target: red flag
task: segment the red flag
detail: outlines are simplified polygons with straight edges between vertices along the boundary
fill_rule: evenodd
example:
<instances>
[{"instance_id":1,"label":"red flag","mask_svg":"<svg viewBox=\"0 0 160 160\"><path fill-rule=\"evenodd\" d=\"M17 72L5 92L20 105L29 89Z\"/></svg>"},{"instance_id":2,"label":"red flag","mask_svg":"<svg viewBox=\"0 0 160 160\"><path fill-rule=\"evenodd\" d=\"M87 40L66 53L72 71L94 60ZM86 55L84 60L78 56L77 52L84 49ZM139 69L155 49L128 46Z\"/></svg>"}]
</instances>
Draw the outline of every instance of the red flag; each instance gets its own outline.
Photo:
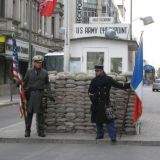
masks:
<instances>
[{"instance_id":1,"label":"red flag","mask_svg":"<svg viewBox=\"0 0 160 160\"><path fill-rule=\"evenodd\" d=\"M138 119L142 114L142 102L136 94L135 96L134 109L133 120L133 122L135 125Z\"/></svg>"},{"instance_id":2,"label":"red flag","mask_svg":"<svg viewBox=\"0 0 160 160\"><path fill-rule=\"evenodd\" d=\"M57 0L36 0L40 5L40 15L43 16L49 16L47 17L52 16L53 12L57 2Z\"/></svg>"}]
</instances>

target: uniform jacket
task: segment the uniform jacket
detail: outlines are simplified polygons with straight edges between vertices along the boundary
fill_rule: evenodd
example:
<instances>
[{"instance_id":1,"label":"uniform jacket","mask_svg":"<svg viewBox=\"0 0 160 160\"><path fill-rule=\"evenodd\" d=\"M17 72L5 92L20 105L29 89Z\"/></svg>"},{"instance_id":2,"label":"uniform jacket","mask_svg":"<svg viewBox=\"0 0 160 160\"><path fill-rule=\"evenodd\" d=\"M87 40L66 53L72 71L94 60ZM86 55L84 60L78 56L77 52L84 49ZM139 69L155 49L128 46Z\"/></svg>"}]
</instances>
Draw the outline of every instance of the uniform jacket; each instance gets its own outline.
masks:
<instances>
[{"instance_id":1,"label":"uniform jacket","mask_svg":"<svg viewBox=\"0 0 160 160\"><path fill-rule=\"evenodd\" d=\"M27 110L28 112L39 113L43 112L42 99L44 93L44 89L49 89L50 91L50 87L48 75L47 71L46 71L43 69L41 69L38 73L34 68L29 70L28 70L24 78L24 88L27 99Z\"/></svg>"},{"instance_id":2,"label":"uniform jacket","mask_svg":"<svg viewBox=\"0 0 160 160\"><path fill-rule=\"evenodd\" d=\"M130 88L130 83L119 83L113 79L113 78L106 75L102 75L104 76L99 76L94 78L91 82L88 92L89 92L89 96L92 103L91 108L91 121L94 123L107 123L107 119L105 113L105 103L107 106L110 102L110 90L112 86L118 88L122 89L126 89Z\"/></svg>"}]
</instances>

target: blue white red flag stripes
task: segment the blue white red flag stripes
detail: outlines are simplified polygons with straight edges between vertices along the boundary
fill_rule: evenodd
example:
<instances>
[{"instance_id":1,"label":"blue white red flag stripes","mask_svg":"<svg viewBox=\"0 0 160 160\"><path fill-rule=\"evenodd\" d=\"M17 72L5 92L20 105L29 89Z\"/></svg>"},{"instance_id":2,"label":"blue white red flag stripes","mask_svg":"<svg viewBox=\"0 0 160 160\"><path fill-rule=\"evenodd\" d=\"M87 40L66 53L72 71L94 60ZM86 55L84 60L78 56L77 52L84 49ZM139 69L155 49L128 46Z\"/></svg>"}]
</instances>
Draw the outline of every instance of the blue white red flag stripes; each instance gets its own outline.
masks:
<instances>
[{"instance_id":1,"label":"blue white red flag stripes","mask_svg":"<svg viewBox=\"0 0 160 160\"><path fill-rule=\"evenodd\" d=\"M22 118L23 116L26 117L26 99L23 87L23 83L21 74L20 73L19 66L19 62L17 50L16 40L13 36L12 40L13 42L13 49L12 47L13 51L13 79L16 80L17 84L18 82L19 87L19 91L20 105L20 112Z\"/></svg>"},{"instance_id":2,"label":"blue white red flag stripes","mask_svg":"<svg viewBox=\"0 0 160 160\"><path fill-rule=\"evenodd\" d=\"M19 63L17 51L16 40L15 38L12 38L13 44L13 79L14 79L19 83L21 83L22 79L22 77L19 70Z\"/></svg>"},{"instance_id":3,"label":"blue white red flag stripes","mask_svg":"<svg viewBox=\"0 0 160 160\"><path fill-rule=\"evenodd\" d=\"M142 113L142 98L143 82L143 40L141 37L141 40L137 53L135 65L133 73L133 76L131 81L131 85L135 92L136 96L135 95L134 110L133 119L133 123L136 124L137 121L140 117Z\"/></svg>"}]
</instances>

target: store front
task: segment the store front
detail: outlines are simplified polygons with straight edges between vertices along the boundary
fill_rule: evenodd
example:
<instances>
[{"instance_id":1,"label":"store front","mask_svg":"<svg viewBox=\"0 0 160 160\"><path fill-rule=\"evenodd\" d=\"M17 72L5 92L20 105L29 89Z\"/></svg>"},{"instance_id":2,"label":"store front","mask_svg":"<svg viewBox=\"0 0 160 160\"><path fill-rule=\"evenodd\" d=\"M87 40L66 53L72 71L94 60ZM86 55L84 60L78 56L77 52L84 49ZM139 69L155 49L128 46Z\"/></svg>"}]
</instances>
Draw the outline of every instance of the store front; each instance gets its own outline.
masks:
<instances>
[{"instance_id":1,"label":"store front","mask_svg":"<svg viewBox=\"0 0 160 160\"><path fill-rule=\"evenodd\" d=\"M3 36L1 36L0 39L0 66L1 64L0 71L0 84L8 84L12 82L13 81L12 72L12 57L13 59L12 43L13 43L11 38L7 38ZM24 77L28 67L28 50L29 46L28 42L17 39L16 40L17 50L19 62L20 74L21 72L22 77ZM49 49L35 44L33 44L33 56L39 54L43 55L43 56L48 53ZM2 42L3 39L3 44Z\"/></svg>"}]
</instances>

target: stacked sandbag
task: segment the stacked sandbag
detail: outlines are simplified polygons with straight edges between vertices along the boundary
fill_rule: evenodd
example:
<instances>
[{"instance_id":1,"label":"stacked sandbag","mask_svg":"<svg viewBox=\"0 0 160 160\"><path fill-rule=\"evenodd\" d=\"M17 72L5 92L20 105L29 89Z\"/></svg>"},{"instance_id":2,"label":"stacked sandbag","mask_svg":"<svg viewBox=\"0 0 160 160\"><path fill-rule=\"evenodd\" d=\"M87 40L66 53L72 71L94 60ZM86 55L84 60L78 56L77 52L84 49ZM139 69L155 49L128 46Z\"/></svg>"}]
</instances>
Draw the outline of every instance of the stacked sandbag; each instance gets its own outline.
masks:
<instances>
[{"instance_id":1,"label":"stacked sandbag","mask_svg":"<svg viewBox=\"0 0 160 160\"><path fill-rule=\"evenodd\" d=\"M134 104L135 94L133 90L130 90L129 97L129 99L127 108L127 112L125 118L125 132L126 134L130 134L131 135L136 134L136 129L134 124L133 123L133 118Z\"/></svg>"},{"instance_id":2,"label":"stacked sandbag","mask_svg":"<svg viewBox=\"0 0 160 160\"><path fill-rule=\"evenodd\" d=\"M130 89L129 91L128 89L128 95L129 93L127 103L127 108L125 118L125 133L128 134L132 135L136 134L136 128L134 124L133 123L133 114L134 108L135 92L132 90L134 89ZM132 72L127 72L129 73L123 73L122 77L123 76L125 76L127 81L131 81L132 77Z\"/></svg>"},{"instance_id":3,"label":"stacked sandbag","mask_svg":"<svg viewBox=\"0 0 160 160\"><path fill-rule=\"evenodd\" d=\"M76 74L68 73L57 73L59 74L50 76L51 86L52 90L55 90L55 95L54 95L56 103L52 105L49 100L46 115L46 131L51 133L56 132L64 132L77 133L75 132L81 133L79 132L86 133L91 133L95 132L95 130L93 126L94 125L90 123L90 116L91 118L90 109L90 104L91 104L90 100L88 96L88 89L90 82L93 77L83 73Z\"/></svg>"},{"instance_id":4,"label":"stacked sandbag","mask_svg":"<svg viewBox=\"0 0 160 160\"><path fill-rule=\"evenodd\" d=\"M47 103L47 107L45 117L46 131L49 133L66 133L64 132L73 133L95 133L95 125L91 123L91 118L90 107L91 103L88 95L88 91L89 85L94 76L95 75L91 75L83 73L73 74L75 73L60 73L56 74L50 74L51 89L55 92L54 95L56 103L54 103L48 100ZM115 122L116 122L116 126L118 130L122 130L122 126L126 133L133 131L136 128L132 124L131 119L133 112L133 99L134 95L128 98L128 91L120 90L121 89L112 88L110 97L113 107L114 105L115 113L117 118ZM126 76L119 76L116 74L110 74L113 78L120 82L126 82ZM124 123L124 128L123 126Z\"/></svg>"}]
</instances>

